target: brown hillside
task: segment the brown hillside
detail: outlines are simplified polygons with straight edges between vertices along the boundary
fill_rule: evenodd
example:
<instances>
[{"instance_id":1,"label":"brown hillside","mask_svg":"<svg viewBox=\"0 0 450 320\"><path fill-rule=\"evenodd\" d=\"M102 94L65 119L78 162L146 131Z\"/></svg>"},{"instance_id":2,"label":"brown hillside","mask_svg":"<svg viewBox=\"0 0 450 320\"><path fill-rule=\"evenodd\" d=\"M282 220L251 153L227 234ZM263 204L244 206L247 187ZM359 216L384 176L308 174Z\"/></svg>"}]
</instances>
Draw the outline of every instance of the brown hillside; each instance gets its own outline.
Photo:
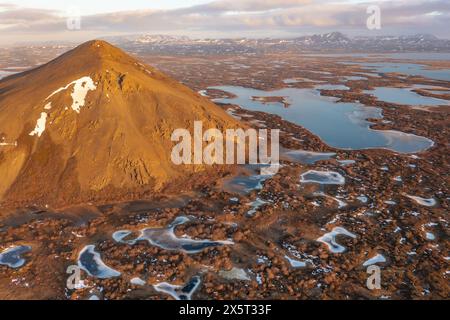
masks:
<instances>
[{"instance_id":1,"label":"brown hillside","mask_svg":"<svg viewBox=\"0 0 450 320\"><path fill-rule=\"evenodd\" d=\"M167 183L175 179L192 173L193 167L178 167L172 164L170 156L173 143L169 140L175 128L188 128L192 131L194 121L203 121L205 128L234 128L240 125L220 108L183 85L151 67L139 62L119 49L103 41L90 41L38 68L0 81L0 199L3 203L64 205L78 203L99 197L108 198L112 193L124 195L128 193L159 189Z\"/></svg>"}]
</instances>

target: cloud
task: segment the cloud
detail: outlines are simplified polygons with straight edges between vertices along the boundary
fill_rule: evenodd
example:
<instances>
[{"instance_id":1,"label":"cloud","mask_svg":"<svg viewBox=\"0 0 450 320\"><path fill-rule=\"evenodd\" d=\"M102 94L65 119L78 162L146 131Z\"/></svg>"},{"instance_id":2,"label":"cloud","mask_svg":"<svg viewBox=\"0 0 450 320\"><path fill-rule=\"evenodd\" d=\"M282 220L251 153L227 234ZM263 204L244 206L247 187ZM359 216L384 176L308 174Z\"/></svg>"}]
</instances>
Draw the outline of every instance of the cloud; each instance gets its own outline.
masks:
<instances>
[{"instance_id":1,"label":"cloud","mask_svg":"<svg viewBox=\"0 0 450 320\"><path fill-rule=\"evenodd\" d=\"M82 17L82 29L75 34L80 38L84 34L91 37L94 33L99 36L117 33L137 33L141 32L162 33L178 33L183 34L200 33L208 36L215 32L228 36L240 35L251 36L259 32L266 31L275 36L280 33L320 32L334 30L350 30L361 33L369 31L365 28L367 16L366 9L371 4L379 4L381 8L383 29L384 33L399 32L427 32L447 36L446 31L450 15L450 2L446 0L420 0L376 1L302 0L219 0L206 4L171 10L144 10L92 15ZM21 8L15 6L3 7L0 3L0 32L12 34L38 33L42 37L45 33L50 37L58 34L67 36L66 21L63 13L48 10Z\"/></svg>"}]
</instances>

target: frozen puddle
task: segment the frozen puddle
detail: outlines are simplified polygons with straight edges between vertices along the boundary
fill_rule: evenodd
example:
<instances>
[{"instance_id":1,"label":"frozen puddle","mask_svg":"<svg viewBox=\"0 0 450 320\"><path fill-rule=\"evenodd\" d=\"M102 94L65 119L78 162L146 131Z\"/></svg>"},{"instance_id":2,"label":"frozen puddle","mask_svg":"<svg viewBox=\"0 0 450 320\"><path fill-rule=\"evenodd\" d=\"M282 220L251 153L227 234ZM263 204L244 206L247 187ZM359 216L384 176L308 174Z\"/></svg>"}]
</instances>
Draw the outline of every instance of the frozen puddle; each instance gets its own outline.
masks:
<instances>
[{"instance_id":1,"label":"frozen puddle","mask_svg":"<svg viewBox=\"0 0 450 320\"><path fill-rule=\"evenodd\" d=\"M351 159L346 159L348 160L337 160L340 165L344 167L352 165L356 163L356 161Z\"/></svg>"},{"instance_id":2,"label":"frozen puddle","mask_svg":"<svg viewBox=\"0 0 450 320\"><path fill-rule=\"evenodd\" d=\"M383 101L390 103L413 106L431 106L448 105L450 104L448 101L431 97L423 96L415 92L408 88L398 88L378 87L371 91L369 90L364 91L364 93L374 95L378 100Z\"/></svg>"},{"instance_id":3,"label":"frozen puddle","mask_svg":"<svg viewBox=\"0 0 450 320\"><path fill-rule=\"evenodd\" d=\"M345 90L345 91L350 89L350 88L344 85L340 85L326 84L322 84L324 85L319 85L314 88L317 90Z\"/></svg>"},{"instance_id":4,"label":"frozen puddle","mask_svg":"<svg viewBox=\"0 0 450 320\"><path fill-rule=\"evenodd\" d=\"M236 193L244 195L248 194L254 191L262 190L264 182L270 179L277 173L274 169L278 168L276 166L260 165L245 165L243 167L244 173L225 179L223 186L224 191L232 193Z\"/></svg>"},{"instance_id":5,"label":"frozen puddle","mask_svg":"<svg viewBox=\"0 0 450 320\"><path fill-rule=\"evenodd\" d=\"M364 262L363 265L365 267L379 263L384 263L386 262L386 258L382 255L380 254L378 254Z\"/></svg>"},{"instance_id":6,"label":"frozen puddle","mask_svg":"<svg viewBox=\"0 0 450 320\"><path fill-rule=\"evenodd\" d=\"M316 183L324 185L344 185L345 183L345 178L340 174L336 172L330 171L323 171L309 170L301 175L300 182L303 183Z\"/></svg>"},{"instance_id":7,"label":"frozen puddle","mask_svg":"<svg viewBox=\"0 0 450 320\"><path fill-rule=\"evenodd\" d=\"M152 245L159 247L166 250L181 251L190 254L198 253L207 248L235 244L231 241L227 241L194 240L186 236L179 238L175 235L174 231L177 226L184 224L190 220L189 218L182 216L176 218L168 227L162 228L147 228L142 230L140 236L133 240L123 240L132 233L131 231L123 230L118 231L113 234L113 238L116 242L128 244L132 245L139 241L146 241Z\"/></svg>"},{"instance_id":8,"label":"frozen puddle","mask_svg":"<svg viewBox=\"0 0 450 320\"><path fill-rule=\"evenodd\" d=\"M201 282L200 277L195 276L184 286L173 285L166 282L164 282L154 285L153 286L156 291L168 294L177 300L191 300L193 295L198 288Z\"/></svg>"},{"instance_id":9,"label":"frozen puddle","mask_svg":"<svg viewBox=\"0 0 450 320\"><path fill-rule=\"evenodd\" d=\"M249 217L252 217L256 213L258 209L262 207L263 205L268 204L268 202L263 200L259 198L256 199L256 200L248 204L252 207L251 208L247 213L246 215Z\"/></svg>"},{"instance_id":10,"label":"frozen puddle","mask_svg":"<svg viewBox=\"0 0 450 320\"><path fill-rule=\"evenodd\" d=\"M346 251L346 248L336 242L336 237L341 235L353 238L354 240L356 237L356 235L346 230L345 228L341 227L336 227L330 232L325 234L321 237L316 240L327 245L329 249L332 253L342 253Z\"/></svg>"},{"instance_id":11,"label":"frozen puddle","mask_svg":"<svg viewBox=\"0 0 450 320\"><path fill-rule=\"evenodd\" d=\"M25 263L26 261L21 256L21 255L30 251L31 251L31 247L29 246L16 246L7 249L0 253L0 265L5 265L11 268L18 268L22 267Z\"/></svg>"},{"instance_id":12,"label":"frozen puddle","mask_svg":"<svg viewBox=\"0 0 450 320\"><path fill-rule=\"evenodd\" d=\"M429 199L416 196L407 195L405 196L411 199L417 203L424 206L431 207L435 206L437 203L437 201L433 198L429 198Z\"/></svg>"},{"instance_id":13,"label":"frozen puddle","mask_svg":"<svg viewBox=\"0 0 450 320\"><path fill-rule=\"evenodd\" d=\"M78 266L85 271L91 276L101 279L106 279L120 276L121 273L105 265L101 258L99 253L95 251L95 245L88 245L80 252L78 260Z\"/></svg>"},{"instance_id":14,"label":"frozen puddle","mask_svg":"<svg viewBox=\"0 0 450 320\"><path fill-rule=\"evenodd\" d=\"M296 268L303 268L307 266L306 262L305 262L290 258L289 256L285 255L285 259L287 259L287 260L291 266L291 267Z\"/></svg>"},{"instance_id":15,"label":"frozen puddle","mask_svg":"<svg viewBox=\"0 0 450 320\"><path fill-rule=\"evenodd\" d=\"M435 235L434 234L430 232L426 232L425 237L426 235L426 239L432 241L436 239Z\"/></svg>"},{"instance_id":16,"label":"frozen puddle","mask_svg":"<svg viewBox=\"0 0 450 320\"><path fill-rule=\"evenodd\" d=\"M243 269L234 267L230 270L222 270L217 274L223 278L229 280L234 280L249 281L251 280L247 273Z\"/></svg>"},{"instance_id":17,"label":"frozen puddle","mask_svg":"<svg viewBox=\"0 0 450 320\"><path fill-rule=\"evenodd\" d=\"M368 201L368 197L364 195L359 195L361 196L356 197L357 200L363 203L367 203Z\"/></svg>"},{"instance_id":18,"label":"frozen puddle","mask_svg":"<svg viewBox=\"0 0 450 320\"><path fill-rule=\"evenodd\" d=\"M73 90L71 94L73 101L71 108L76 112L80 114L81 107L85 106L85 99L89 91L97 90L97 88L90 76L85 76L68 84L68 85L59 89L55 91L49 96L48 96L46 100L50 99L52 97L56 94L62 91L66 90L73 85Z\"/></svg>"},{"instance_id":19,"label":"frozen puddle","mask_svg":"<svg viewBox=\"0 0 450 320\"><path fill-rule=\"evenodd\" d=\"M131 284L139 286L145 286L146 284L146 282L140 278L139 277L134 277L136 278L132 278L130 281Z\"/></svg>"}]
</instances>

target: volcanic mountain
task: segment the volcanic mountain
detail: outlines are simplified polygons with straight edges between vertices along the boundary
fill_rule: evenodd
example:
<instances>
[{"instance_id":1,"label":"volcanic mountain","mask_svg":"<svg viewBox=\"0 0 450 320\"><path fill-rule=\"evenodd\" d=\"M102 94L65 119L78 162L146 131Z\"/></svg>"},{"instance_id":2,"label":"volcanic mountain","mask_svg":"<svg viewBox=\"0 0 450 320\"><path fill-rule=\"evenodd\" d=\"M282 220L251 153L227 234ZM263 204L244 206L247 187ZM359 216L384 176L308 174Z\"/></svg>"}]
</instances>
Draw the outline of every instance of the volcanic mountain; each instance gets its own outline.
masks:
<instances>
[{"instance_id":1,"label":"volcanic mountain","mask_svg":"<svg viewBox=\"0 0 450 320\"><path fill-rule=\"evenodd\" d=\"M117 48L103 41L90 41L68 52L56 59L36 69L3 79L0 84L0 199L2 203L68 205L96 199L109 199L113 194L124 198L128 194L161 189L166 183L204 169L174 166L171 161L171 150L174 144L170 138L174 129L183 128L193 132L194 121L203 121L204 127L222 129L239 127L238 123L220 108L203 97L157 70L138 61Z\"/></svg>"}]
</instances>

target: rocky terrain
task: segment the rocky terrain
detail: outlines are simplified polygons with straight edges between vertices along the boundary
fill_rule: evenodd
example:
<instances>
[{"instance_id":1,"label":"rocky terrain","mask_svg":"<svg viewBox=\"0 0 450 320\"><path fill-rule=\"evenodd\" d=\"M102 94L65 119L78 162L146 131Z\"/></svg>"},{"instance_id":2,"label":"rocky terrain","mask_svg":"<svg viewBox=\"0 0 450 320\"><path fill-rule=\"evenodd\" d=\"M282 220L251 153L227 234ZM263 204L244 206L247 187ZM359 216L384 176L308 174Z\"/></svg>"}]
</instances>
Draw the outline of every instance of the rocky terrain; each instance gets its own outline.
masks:
<instances>
[{"instance_id":1,"label":"rocky terrain","mask_svg":"<svg viewBox=\"0 0 450 320\"><path fill-rule=\"evenodd\" d=\"M281 129L280 141L283 149L297 152L283 152L280 171L274 176L262 176L253 168L220 168L178 179L161 190L140 197L138 201L103 201L63 207L32 205L18 209L4 208L0 221L0 298L7 299L381 299L448 299L449 246L448 220L450 202L449 185L449 111L446 105L427 107L385 102L366 92L378 87L409 88L420 85L422 89L413 89L421 95L449 101L450 81L432 79L421 76L377 71L354 63L374 62L367 57L313 57L291 54L228 56L159 56L141 53L142 59L210 99L230 97L230 93L207 88L227 84L266 90L285 88L312 89L323 83L344 86L349 89L316 89L315 95L336 98L340 102L358 102L382 109L383 119L370 119L373 130L396 130L426 137L435 142L432 147L417 153L403 153L380 149L344 150L333 148L305 128L279 116L259 111L250 111L236 105L220 104L221 108L245 126ZM381 269L381 289L370 290L366 285L368 267L375 265ZM72 265L80 265L82 280L75 288L68 289L66 269ZM449 69L449 61L422 62L428 71ZM265 105L278 104L279 108L293 108L281 97L263 98ZM431 91L424 86L441 89Z\"/></svg>"}]
</instances>

